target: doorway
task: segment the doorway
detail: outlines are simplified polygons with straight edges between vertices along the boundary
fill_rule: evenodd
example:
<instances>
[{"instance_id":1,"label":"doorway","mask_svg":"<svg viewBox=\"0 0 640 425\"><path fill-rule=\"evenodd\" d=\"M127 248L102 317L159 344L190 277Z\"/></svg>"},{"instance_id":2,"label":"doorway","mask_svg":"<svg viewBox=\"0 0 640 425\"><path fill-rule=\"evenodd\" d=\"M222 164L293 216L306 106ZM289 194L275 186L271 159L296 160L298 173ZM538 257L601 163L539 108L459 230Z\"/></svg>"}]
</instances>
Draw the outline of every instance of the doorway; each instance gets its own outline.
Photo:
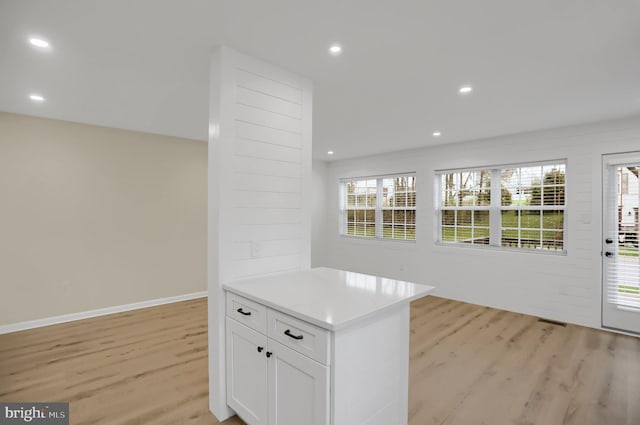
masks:
<instances>
[{"instance_id":1,"label":"doorway","mask_svg":"<svg viewBox=\"0 0 640 425\"><path fill-rule=\"evenodd\" d=\"M640 152L608 155L603 155L603 230L602 253L603 270L602 325L604 327L640 334L640 280L639 219L638 213L640 206Z\"/></svg>"}]
</instances>

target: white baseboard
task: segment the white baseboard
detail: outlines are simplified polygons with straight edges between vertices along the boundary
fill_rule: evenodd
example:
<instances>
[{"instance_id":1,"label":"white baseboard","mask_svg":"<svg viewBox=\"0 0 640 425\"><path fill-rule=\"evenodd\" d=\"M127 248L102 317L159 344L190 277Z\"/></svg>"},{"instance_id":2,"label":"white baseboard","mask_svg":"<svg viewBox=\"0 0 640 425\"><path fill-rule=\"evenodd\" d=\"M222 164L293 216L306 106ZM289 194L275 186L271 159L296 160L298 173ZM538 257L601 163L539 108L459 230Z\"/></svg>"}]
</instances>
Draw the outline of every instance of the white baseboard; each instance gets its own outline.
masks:
<instances>
[{"instance_id":1,"label":"white baseboard","mask_svg":"<svg viewBox=\"0 0 640 425\"><path fill-rule=\"evenodd\" d=\"M122 312L144 308L194 299L207 297L208 292L206 291L192 293L163 298L144 301L128 304L75 313L68 314L46 318L0 326L0 335L24 330L64 323L79 320Z\"/></svg>"}]
</instances>

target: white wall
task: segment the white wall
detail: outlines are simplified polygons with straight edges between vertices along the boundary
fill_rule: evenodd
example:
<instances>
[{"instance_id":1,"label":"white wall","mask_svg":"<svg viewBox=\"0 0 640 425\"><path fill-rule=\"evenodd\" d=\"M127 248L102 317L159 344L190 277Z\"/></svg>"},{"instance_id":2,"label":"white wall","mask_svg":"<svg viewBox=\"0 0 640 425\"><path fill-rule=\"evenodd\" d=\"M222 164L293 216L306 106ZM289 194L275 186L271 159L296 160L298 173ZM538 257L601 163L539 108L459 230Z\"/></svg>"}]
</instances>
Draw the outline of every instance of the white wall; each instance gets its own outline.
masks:
<instances>
[{"instance_id":1,"label":"white wall","mask_svg":"<svg viewBox=\"0 0 640 425\"><path fill-rule=\"evenodd\" d=\"M329 163L327 175L328 243L328 266L403 279L436 286L435 295L593 327L601 327L601 154L640 150L640 116L625 119L441 146ZM503 164L558 159L567 159L567 256L560 255L435 245L436 227L434 211L434 171L440 169ZM407 172L417 172L417 239L416 243L360 240L338 236L338 182L340 178Z\"/></svg>"},{"instance_id":2,"label":"white wall","mask_svg":"<svg viewBox=\"0 0 640 425\"><path fill-rule=\"evenodd\" d=\"M313 160L312 165L312 189L313 197L311 206L312 216L311 239L311 267L316 267L327 266L328 259L327 244L327 187L326 183L327 171L327 163L319 160Z\"/></svg>"}]
</instances>

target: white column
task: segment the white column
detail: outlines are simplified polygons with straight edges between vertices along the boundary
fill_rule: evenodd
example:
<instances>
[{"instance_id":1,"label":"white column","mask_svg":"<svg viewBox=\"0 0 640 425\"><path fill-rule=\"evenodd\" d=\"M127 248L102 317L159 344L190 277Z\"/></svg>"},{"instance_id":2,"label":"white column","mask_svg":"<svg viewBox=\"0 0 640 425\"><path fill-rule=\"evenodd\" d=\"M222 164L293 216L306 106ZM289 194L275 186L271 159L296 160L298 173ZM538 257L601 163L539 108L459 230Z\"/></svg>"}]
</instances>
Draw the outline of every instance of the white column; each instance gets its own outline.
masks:
<instances>
[{"instance_id":1,"label":"white column","mask_svg":"<svg viewBox=\"0 0 640 425\"><path fill-rule=\"evenodd\" d=\"M312 86L310 81L225 47L219 47L214 51L211 64L209 134L208 239L209 353L210 410L221 421L234 414L226 405L224 314L225 306L222 284L242 278L310 268L311 190L311 148Z\"/></svg>"}]
</instances>

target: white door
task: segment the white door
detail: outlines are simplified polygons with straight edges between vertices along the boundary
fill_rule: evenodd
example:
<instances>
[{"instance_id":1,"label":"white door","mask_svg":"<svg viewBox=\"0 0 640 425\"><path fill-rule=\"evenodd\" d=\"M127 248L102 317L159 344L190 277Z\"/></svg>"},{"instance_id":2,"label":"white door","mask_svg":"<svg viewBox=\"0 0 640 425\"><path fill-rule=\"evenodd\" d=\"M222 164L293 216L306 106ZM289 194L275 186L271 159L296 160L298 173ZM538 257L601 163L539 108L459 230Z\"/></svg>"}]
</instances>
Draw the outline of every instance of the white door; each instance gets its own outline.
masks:
<instances>
[{"instance_id":1,"label":"white door","mask_svg":"<svg viewBox=\"0 0 640 425\"><path fill-rule=\"evenodd\" d=\"M603 156L603 241L602 245L603 283L602 326L640 334L640 266L638 225L639 227L640 187L639 173L640 169L640 152L623 154L607 155Z\"/></svg>"},{"instance_id":2,"label":"white door","mask_svg":"<svg viewBox=\"0 0 640 425\"><path fill-rule=\"evenodd\" d=\"M266 353L267 337L229 318L226 318L227 403L248 425L267 425L267 360Z\"/></svg>"},{"instance_id":3,"label":"white door","mask_svg":"<svg viewBox=\"0 0 640 425\"><path fill-rule=\"evenodd\" d=\"M269 425L329 425L329 368L270 339L269 344L268 375L269 391Z\"/></svg>"}]
</instances>

